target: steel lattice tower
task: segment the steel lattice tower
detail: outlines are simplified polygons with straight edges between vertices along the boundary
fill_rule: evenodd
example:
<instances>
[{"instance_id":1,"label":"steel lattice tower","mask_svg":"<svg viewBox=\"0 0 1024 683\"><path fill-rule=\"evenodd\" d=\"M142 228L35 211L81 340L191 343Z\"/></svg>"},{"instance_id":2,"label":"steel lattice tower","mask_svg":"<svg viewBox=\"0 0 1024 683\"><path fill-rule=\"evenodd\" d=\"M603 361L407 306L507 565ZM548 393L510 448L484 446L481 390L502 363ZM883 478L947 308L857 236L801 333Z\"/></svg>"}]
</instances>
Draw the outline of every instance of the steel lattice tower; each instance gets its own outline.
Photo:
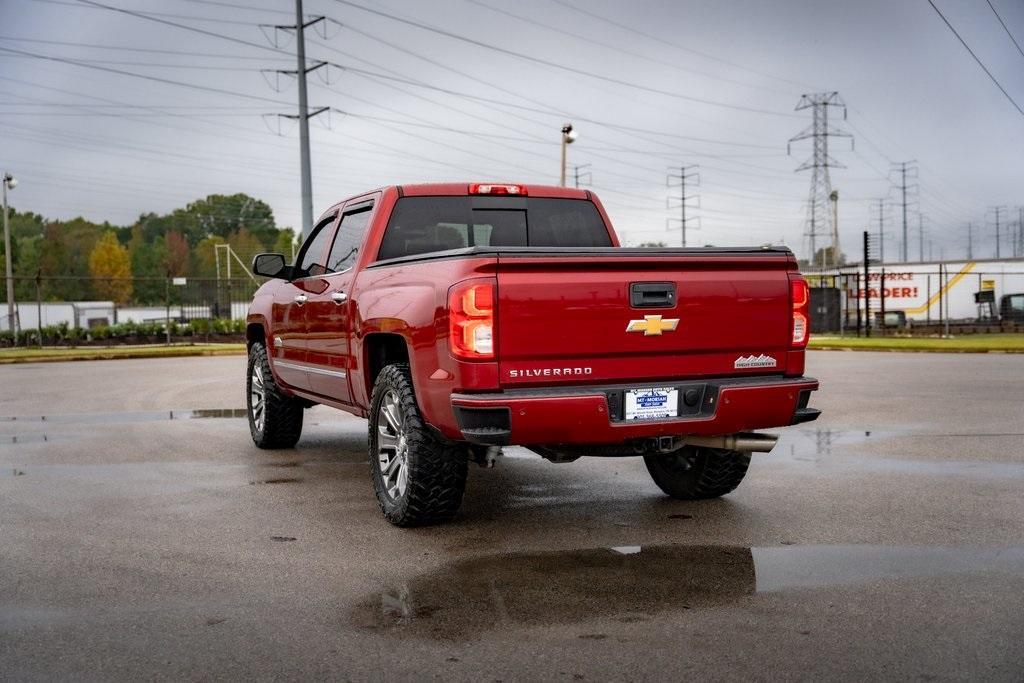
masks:
<instances>
[{"instance_id":1,"label":"steel lattice tower","mask_svg":"<svg viewBox=\"0 0 1024 683\"><path fill-rule=\"evenodd\" d=\"M852 135L828 123L828 107L838 107L842 109L844 121L846 117L846 106L837 91L832 92L805 94L801 98L794 110L812 109L812 124L790 139L787 148L788 154L793 142L809 139L813 141L813 156L797 168L797 172L810 169L812 173L807 208L806 230L805 235L809 241L809 261L813 266L816 256L818 235L830 238L832 249L831 259L823 259L822 265L832 265L829 260L838 261L839 255L838 227L829 206L832 190L829 168L845 168L828 154L828 137L847 137L852 139Z\"/></svg>"}]
</instances>

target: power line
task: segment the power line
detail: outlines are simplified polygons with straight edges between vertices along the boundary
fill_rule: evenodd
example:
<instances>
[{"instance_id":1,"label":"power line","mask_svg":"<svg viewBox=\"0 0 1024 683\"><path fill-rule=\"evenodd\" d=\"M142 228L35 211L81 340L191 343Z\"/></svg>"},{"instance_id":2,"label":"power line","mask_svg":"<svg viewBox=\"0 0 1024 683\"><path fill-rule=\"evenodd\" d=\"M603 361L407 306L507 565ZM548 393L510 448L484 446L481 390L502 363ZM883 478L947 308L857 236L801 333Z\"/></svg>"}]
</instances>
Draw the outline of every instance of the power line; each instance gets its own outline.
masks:
<instances>
[{"instance_id":1,"label":"power line","mask_svg":"<svg viewBox=\"0 0 1024 683\"><path fill-rule=\"evenodd\" d=\"M986 0L993 13L1016 48L1023 58L1024 56L1024 50L1012 34L1000 15L999 14L990 0Z\"/></svg>"},{"instance_id":2,"label":"power line","mask_svg":"<svg viewBox=\"0 0 1024 683\"><path fill-rule=\"evenodd\" d=\"M335 2L379 16L485 49L548 67L634 89L702 104L749 112L775 116L790 117L788 113L750 107L696 97L673 91L647 86L565 65L528 54L518 52L446 30L365 6L346 0L335 0ZM82 2L90 2L93 0L78 0Z\"/></svg>"},{"instance_id":3,"label":"power line","mask_svg":"<svg viewBox=\"0 0 1024 683\"><path fill-rule=\"evenodd\" d=\"M989 70L947 19L938 8L932 0L927 0L930 5L977 63L1021 115L1024 115L1024 110L1010 95Z\"/></svg>"},{"instance_id":4,"label":"power line","mask_svg":"<svg viewBox=\"0 0 1024 683\"><path fill-rule=\"evenodd\" d=\"M807 84L798 82L742 65L720 57L669 41L654 35L642 31L589 10L584 10L564 0L551 0L552 2L576 12L593 18L676 49L686 52L764 77L798 86L802 89L814 87Z\"/></svg>"},{"instance_id":5,"label":"power line","mask_svg":"<svg viewBox=\"0 0 1024 683\"><path fill-rule=\"evenodd\" d=\"M273 99L214 87L188 83L160 77L112 68L71 59L19 50L12 48L0 47L0 51L32 57L42 60L58 62L142 79L160 83L249 99L273 103L280 105L286 103Z\"/></svg>"}]
</instances>

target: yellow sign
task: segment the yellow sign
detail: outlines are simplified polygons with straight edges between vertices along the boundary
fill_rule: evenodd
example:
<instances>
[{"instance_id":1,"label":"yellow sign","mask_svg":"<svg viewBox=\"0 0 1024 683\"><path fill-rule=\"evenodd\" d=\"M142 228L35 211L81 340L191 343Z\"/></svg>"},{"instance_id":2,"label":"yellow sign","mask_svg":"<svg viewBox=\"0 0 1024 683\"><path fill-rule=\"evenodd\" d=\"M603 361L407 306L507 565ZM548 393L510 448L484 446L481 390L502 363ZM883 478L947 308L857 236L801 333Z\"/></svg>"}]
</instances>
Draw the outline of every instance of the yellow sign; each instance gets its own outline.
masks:
<instances>
[{"instance_id":1,"label":"yellow sign","mask_svg":"<svg viewBox=\"0 0 1024 683\"><path fill-rule=\"evenodd\" d=\"M646 315L643 320L631 320L627 325L626 332L643 332L645 336L658 336L663 334L663 332L676 330L680 319L663 319L661 315Z\"/></svg>"},{"instance_id":2,"label":"yellow sign","mask_svg":"<svg viewBox=\"0 0 1024 683\"><path fill-rule=\"evenodd\" d=\"M982 280L981 287L982 290L995 290L995 280Z\"/></svg>"}]
</instances>

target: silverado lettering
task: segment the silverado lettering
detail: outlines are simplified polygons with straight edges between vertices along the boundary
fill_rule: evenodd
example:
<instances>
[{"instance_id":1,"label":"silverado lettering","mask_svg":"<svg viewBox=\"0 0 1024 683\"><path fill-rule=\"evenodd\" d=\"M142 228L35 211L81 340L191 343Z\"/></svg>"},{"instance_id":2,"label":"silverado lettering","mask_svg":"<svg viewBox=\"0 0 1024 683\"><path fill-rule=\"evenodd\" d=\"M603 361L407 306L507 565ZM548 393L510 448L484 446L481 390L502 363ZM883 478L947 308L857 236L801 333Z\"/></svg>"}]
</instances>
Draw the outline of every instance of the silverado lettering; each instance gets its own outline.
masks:
<instances>
[{"instance_id":1,"label":"silverado lettering","mask_svg":"<svg viewBox=\"0 0 1024 683\"><path fill-rule=\"evenodd\" d=\"M335 203L316 223L292 264L279 254L256 255L252 272L269 279L256 292L246 320L249 355L246 385L250 432L259 448L291 448L300 440L304 409L320 403L369 419L368 455L372 482L381 511L390 522L404 526L447 521L460 506L470 461L491 465L504 445L521 445L554 462L567 462L585 455L642 456L655 483L668 495L685 500L729 494L743 479L752 452L771 450L777 437L753 431L814 420L820 412L807 406L818 381L804 376L804 353L809 333L809 295L793 255L787 248L622 248L599 200L589 191L564 187L466 183L390 186Z\"/></svg>"}]
</instances>

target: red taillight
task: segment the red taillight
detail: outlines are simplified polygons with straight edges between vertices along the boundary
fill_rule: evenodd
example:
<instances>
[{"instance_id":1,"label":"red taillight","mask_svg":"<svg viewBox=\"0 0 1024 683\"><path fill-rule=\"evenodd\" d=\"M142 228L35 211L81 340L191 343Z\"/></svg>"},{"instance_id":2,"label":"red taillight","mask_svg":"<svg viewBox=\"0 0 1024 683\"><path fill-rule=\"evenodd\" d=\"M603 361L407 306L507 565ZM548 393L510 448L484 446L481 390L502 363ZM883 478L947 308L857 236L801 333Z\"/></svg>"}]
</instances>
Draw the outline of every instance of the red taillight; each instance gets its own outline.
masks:
<instances>
[{"instance_id":1,"label":"red taillight","mask_svg":"<svg viewBox=\"0 0 1024 683\"><path fill-rule=\"evenodd\" d=\"M485 360L494 358L495 318L495 295L496 283L492 280L472 280L454 285L449 291L448 307L449 311L449 343L452 354L459 358Z\"/></svg>"},{"instance_id":2,"label":"red taillight","mask_svg":"<svg viewBox=\"0 0 1024 683\"><path fill-rule=\"evenodd\" d=\"M792 347L802 348L807 345L810 331L809 320L809 289L806 281L799 277L791 280L792 322Z\"/></svg>"},{"instance_id":3,"label":"red taillight","mask_svg":"<svg viewBox=\"0 0 1024 683\"><path fill-rule=\"evenodd\" d=\"M527 196L527 189L524 185L508 184L489 184L478 183L469 185L469 193L476 195L508 195Z\"/></svg>"}]
</instances>

